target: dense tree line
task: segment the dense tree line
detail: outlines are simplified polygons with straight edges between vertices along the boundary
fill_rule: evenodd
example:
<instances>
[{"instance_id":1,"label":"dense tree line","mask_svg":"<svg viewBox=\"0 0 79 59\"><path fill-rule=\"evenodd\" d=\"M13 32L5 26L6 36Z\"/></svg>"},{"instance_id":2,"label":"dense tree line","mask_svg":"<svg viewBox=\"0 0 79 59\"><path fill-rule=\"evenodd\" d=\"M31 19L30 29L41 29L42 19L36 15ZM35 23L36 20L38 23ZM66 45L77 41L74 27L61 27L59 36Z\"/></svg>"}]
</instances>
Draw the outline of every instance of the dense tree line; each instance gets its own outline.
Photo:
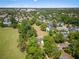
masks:
<instances>
[{"instance_id":1,"label":"dense tree line","mask_svg":"<svg viewBox=\"0 0 79 59\"><path fill-rule=\"evenodd\" d=\"M42 31L46 31L47 24L46 23L42 23L40 26L40 27Z\"/></svg>"},{"instance_id":2,"label":"dense tree line","mask_svg":"<svg viewBox=\"0 0 79 59\"><path fill-rule=\"evenodd\" d=\"M44 46L45 54L47 54L49 58L50 58L50 57L54 59L58 59L60 57L61 53L58 48L54 40L55 39L49 36L45 36L47 37L44 37Z\"/></svg>"},{"instance_id":3,"label":"dense tree line","mask_svg":"<svg viewBox=\"0 0 79 59\"><path fill-rule=\"evenodd\" d=\"M54 38L52 39L54 39L56 43L61 43L65 42L65 40L63 34L62 34L56 30L54 31L50 30L49 33L50 36Z\"/></svg>"},{"instance_id":4,"label":"dense tree line","mask_svg":"<svg viewBox=\"0 0 79 59\"><path fill-rule=\"evenodd\" d=\"M0 27L1 27L5 26L3 24L3 18L0 18Z\"/></svg>"},{"instance_id":5,"label":"dense tree line","mask_svg":"<svg viewBox=\"0 0 79 59\"><path fill-rule=\"evenodd\" d=\"M24 42L28 41L29 38L33 36L36 37L37 35L35 29L34 31L34 27L33 29L31 25L28 21L24 20L23 20L21 24L19 26L19 45L22 51L23 50L27 47L25 45L27 44Z\"/></svg>"},{"instance_id":6,"label":"dense tree line","mask_svg":"<svg viewBox=\"0 0 79 59\"><path fill-rule=\"evenodd\" d=\"M45 59L44 49L42 49L38 46L37 41L35 37L31 37L29 40L28 45L26 51L27 52L26 59Z\"/></svg>"},{"instance_id":7,"label":"dense tree line","mask_svg":"<svg viewBox=\"0 0 79 59\"><path fill-rule=\"evenodd\" d=\"M74 25L79 26L79 18L72 17L66 16L61 16L61 21L62 21L67 24L71 24Z\"/></svg>"},{"instance_id":8,"label":"dense tree line","mask_svg":"<svg viewBox=\"0 0 79 59\"><path fill-rule=\"evenodd\" d=\"M44 44L43 48L40 48L37 42L38 41L36 37L37 36L36 32L29 22L29 20L23 20L21 24L19 26L19 46L21 51L24 52L25 50L26 54L26 59L46 59L46 55L48 55L49 59L51 56L51 58L58 59L61 54L61 53L58 48L54 39L52 36L46 36L43 38Z\"/></svg>"},{"instance_id":9,"label":"dense tree line","mask_svg":"<svg viewBox=\"0 0 79 59\"><path fill-rule=\"evenodd\" d=\"M68 37L69 39L69 43L70 43L69 47L64 50L70 54L76 58L74 59L79 59L79 32L71 32Z\"/></svg>"},{"instance_id":10,"label":"dense tree line","mask_svg":"<svg viewBox=\"0 0 79 59\"><path fill-rule=\"evenodd\" d=\"M12 16L10 17L11 25L13 28L17 28L18 22L15 18L16 17Z\"/></svg>"}]
</instances>

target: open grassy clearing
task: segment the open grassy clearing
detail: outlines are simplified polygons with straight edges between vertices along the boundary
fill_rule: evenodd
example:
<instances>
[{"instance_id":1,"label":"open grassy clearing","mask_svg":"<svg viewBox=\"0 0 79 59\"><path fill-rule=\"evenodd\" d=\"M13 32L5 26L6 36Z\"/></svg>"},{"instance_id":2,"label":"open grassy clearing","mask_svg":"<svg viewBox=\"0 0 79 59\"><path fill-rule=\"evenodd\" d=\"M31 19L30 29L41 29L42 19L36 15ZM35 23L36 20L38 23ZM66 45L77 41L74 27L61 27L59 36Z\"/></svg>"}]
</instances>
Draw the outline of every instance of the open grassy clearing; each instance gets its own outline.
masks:
<instances>
[{"instance_id":1,"label":"open grassy clearing","mask_svg":"<svg viewBox=\"0 0 79 59\"><path fill-rule=\"evenodd\" d=\"M20 51L17 47L18 42L17 41L18 37L18 33L16 29L8 28L0 28L0 59L25 59L25 57L23 53L21 52Z\"/></svg>"}]
</instances>

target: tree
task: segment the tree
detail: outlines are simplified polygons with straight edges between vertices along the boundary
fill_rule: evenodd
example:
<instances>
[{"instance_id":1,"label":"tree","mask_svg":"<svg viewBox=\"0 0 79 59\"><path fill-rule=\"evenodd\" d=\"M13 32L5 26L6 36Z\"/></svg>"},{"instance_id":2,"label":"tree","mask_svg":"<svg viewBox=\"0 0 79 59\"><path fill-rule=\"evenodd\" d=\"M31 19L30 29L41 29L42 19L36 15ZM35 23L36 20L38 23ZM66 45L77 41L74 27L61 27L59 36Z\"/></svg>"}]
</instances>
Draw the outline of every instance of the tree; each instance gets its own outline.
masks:
<instances>
[{"instance_id":1,"label":"tree","mask_svg":"<svg viewBox=\"0 0 79 59\"><path fill-rule=\"evenodd\" d=\"M67 24L72 24L78 26L79 26L79 18L71 17L70 17L66 15L59 17L62 19L59 21L62 21Z\"/></svg>"},{"instance_id":2,"label":"tree","mask_svg":"<svg viewBox=\"0 0 79 59\"><path fill-rule=\"evenodd\" d=\"M29 40L28 46L26 50L28 51L26 51L27 53L26 58L29 59L44 59L45 55L44 57L44 50L38 47L38 45L35 37L31 37Z\"/></svg>"},{"instance_id":3,"label":"tree","mask_svg":"<svg viewBox=\"0 0 79 59\"><path fill-rule=\"evenodd\" d=\"M39 26L43 23L39 21L36 21L36 25Z\"/></svg>"},{"instance_id":4,"label":"tree","mask_svg":"<svg viewBox=\"0 0 79 59\"><path fill-rule=\"evenodd\" d=\"M57 47L57 46L53 38L49 36L45 36L47 37L44 37L44 44L45 52L48 56L54 58L52 59L56 59L59 58L60 54L61 54Z\"/></svg>"},{"instance_id":5,"label":"tree","mask_svg":"<svg viewBox=\"0 0 79 59\"><path fill-rule=\"evenodd\" d=\"M0 26L3 27L4 26L3 23L3 18L1 18L0 21Z\"/></svg>"},{"instance_id":6,"label":"tree","mask_svg":"<svg viewBox=\"0 0 79 59\"><path fill-rule=\"evenodd\" d=\"M70 32L68 36L69 40L69 42L72 42L74 40L79 40L79 32Z\"/></svg>"},{"instance_id":7,"label":"tree","mask_svg":"<svg viewBox=\"0 0 79 59\"><path fill-rule=\"evenodd\" d=\"M36 30L33 28L27 32L27 36L30 37L35 36L36 38L37 35Z\"/></svg>"},{"instance_id":8,"label":"tree","mask_svg":"<svg viewBox=\"0 0 79 59\"><path fill-rule=\"evenodd\" d=\"M75 59L79 59L79 48L77 48L76 52L74 56L75 56Z\"/></svg>"},{"instance_id":9,"label":"tree","mask_svg":"<svg viewBox=\"0 0 79 59\"><path fill-rule=\"evenodd\" d=\"M71 32L68 37L69 39L69 43L70 43L69 47L64 50L73 56L77 59L79 59L79 32Z\"/></svg>"},{"instance_id":10,"label":"tree","mask_svg":"<svg viewBox=\"0 0 79 59\"><path fill-rule=\"evenodd\" d=\"M36 24L36 19L34 17L30 20L29 21L32 26L35 22Z\"/></svg>"},{"instance_id":11,"label":"tree","mask_svg":"<svg viewBox=\"0 0 79 59\"><path fill-rule=\"evenodd\" d=\"M42 31L45 31L47 26L46 22L45 24L44 22L40 27Z\"/></svg>"},{"instance_id":12,"label":"tree","mask_svg":"<svg viewBox=\"0 0 79 59\"><path fill-rule=\"evenodd\" d=\"M27 46L26 41L28 41L30 37L34 36L35 38L37 36L36 32L34 28L32 28L31 23L30 25L29 21L25 20L23 20L19 27L18 32L19 30L19 41L18 39L19 42L20 50L22 50L22 51L26 49L26 44Z\"/></svg>"},{"instance_id":13,"label":"tree","mask_svg":"<svg viewBox=\"0 0 79 59\"><path fill-rule=\"evenodd\" d=\"M15 19L14 16L11 16L10 18L12 25L13 28L16 28L18 23Z\"/></svg>"},{"instance_id":14,"label":"tree","mask_svg":"<svg viewBox=\"0 0 79 59\"><path fill-rule=\"evenodd\" d=\"M28 21L24 20L23 19L22 23L19 28L19 33L25 34L24 35L29 37L33 36L37 36L35 29L34 29Z\"/></svg>"},{"instance_id":15,"label":"tree","mask_svg":"<svg viewBox=\"0 0 79 59\"><path fill-rule=\"evenodd\" d=\"M54 38L52 39L54 39L56 43L63 43L65 40L63 34L62 34L59 32L55 30L55 31L50 30L49 33L50 36Z\"/></svg>"},{"instance_id":16,"label":"tree","mask_svg":"<svg viewBox=\"0 0 79 59\"><path fill-rule=\"evenodd\" d=\"M54 33L55 34L51 29L49 32L50 37L51 35L52 37Z\"/></svg>"}]
</instances>

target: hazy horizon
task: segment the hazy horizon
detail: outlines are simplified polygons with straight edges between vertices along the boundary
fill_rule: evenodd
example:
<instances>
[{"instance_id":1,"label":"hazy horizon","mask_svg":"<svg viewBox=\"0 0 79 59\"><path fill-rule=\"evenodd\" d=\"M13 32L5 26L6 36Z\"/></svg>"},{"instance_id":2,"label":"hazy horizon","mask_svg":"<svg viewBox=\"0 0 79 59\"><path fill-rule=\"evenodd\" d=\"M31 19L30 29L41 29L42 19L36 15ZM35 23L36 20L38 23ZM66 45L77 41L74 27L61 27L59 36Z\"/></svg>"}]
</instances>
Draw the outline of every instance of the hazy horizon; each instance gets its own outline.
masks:
<instances>
[{"instance_id":1,"label":"hazy horizon","mask_svg":"<svg viewBox=\"0 0 79 59\"><path fill-rule=\"evenodd\" d=\"M79 1L77 0L0 0L0 8L79 8Z\"/></svg>"}]
</instances>

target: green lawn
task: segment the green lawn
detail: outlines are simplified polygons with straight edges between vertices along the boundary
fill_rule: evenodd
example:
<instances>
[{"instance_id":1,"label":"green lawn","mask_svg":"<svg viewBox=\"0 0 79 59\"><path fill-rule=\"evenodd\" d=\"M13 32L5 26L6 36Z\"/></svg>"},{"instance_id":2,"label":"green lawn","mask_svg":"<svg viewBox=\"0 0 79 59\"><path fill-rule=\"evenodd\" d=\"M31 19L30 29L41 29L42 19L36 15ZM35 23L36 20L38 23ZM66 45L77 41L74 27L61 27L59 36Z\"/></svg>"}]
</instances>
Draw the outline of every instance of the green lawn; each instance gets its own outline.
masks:
<instances>
[{"instance_id":1,"label":"green lawn","mask_svg":"<svg viewBox=\"0 0 79 59\"><path fill-rule=\"evenodd\" d=\"M18 33L16 29L8 28L0 28L0 59L25 59L25 57L23 53L21 52L20 52L19 48L17 48L18 41L17 43L18 35Z\"/></svg>"}]
</instances>

